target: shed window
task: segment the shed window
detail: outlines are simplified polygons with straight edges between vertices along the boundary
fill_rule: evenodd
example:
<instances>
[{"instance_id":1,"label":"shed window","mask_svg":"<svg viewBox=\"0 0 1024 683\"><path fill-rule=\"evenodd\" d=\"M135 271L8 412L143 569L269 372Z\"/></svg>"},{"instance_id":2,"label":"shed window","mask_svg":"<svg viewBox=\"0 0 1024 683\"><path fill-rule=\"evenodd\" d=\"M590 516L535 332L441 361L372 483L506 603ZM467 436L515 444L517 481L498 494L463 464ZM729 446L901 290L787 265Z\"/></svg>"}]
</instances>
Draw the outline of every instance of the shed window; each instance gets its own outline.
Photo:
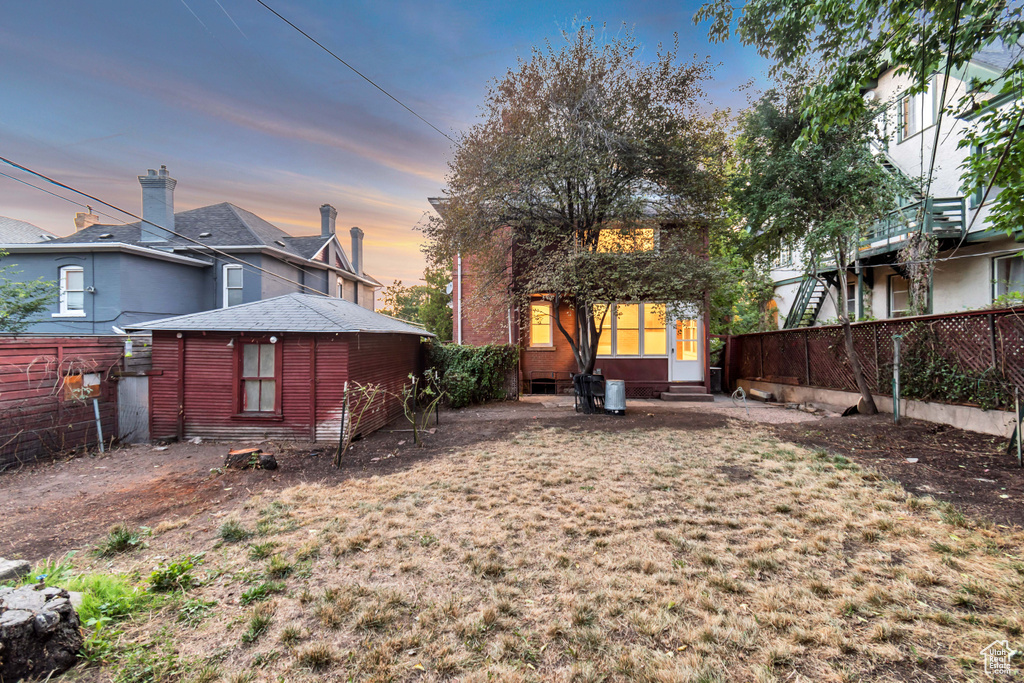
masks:
<instances>
[{"instance_id":1,"label":"shed window","mask_svg":"<svg viewBox=\"0 0 1024 683\"><path fill-rule=\"evenodd\" d=\"M530 303L530 345L536 347L548 347L553 345L552 327L552 303L545 301L536 301Z\"/></svg>"},{"instance_id":2,"label":"shed window","mask_svg":"<svg viewBox=\"0 0 1024 683\"><path fill-rule=\"evenodd\" d=\"M237 305L243 303L243 270L241 265L224 265L224 282L223 307L227 307Z\"/></svg>"},{"instance_id":3,"label":"shed window","mask_svg":"<svg viewBox=\"0 0 1024 683\"><path fill-rule=\"evenodd\" d=\"M265 344L250 343L242 345L242 371L241 376L242 406L244 412L276 412L278 380L276 350L276 344Z\"/></svg>"},{"instance_id":4,"label":"shed window","mask_svg":"<svg viewBox=\"0 0 1024 683\"><path fill-rule=\"evenodd\" d=\"M60 308L60 315L75 316L84 316L84 269L80 266L65 266L60 268L59 290Z\"/></svg>"}]
</instances>

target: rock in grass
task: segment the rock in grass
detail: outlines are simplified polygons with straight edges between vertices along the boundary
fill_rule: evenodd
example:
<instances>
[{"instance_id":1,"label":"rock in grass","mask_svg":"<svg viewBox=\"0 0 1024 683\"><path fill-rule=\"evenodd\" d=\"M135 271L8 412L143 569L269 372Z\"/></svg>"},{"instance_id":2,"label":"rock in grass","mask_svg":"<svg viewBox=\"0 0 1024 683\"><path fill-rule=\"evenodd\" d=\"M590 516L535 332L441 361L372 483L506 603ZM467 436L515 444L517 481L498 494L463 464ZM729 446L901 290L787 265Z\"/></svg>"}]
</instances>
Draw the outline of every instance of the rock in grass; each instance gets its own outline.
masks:
<instances>
[{"instance_id":1,"label":"rock in grass","mask_svg":"<svg viewBox=\"0 0 1024 683\"><path fill-rule=\"evenodd\" d=\"M31 566L29 562L22 560L7 560L0 557L0 582L16 580L29 573Z\"/></svg>"},{"instance_id":2,"label":"rock in grass","mask_svg":"<svg viewBox=\"0 0 1024 683\"><path fill-rule=\"evenodd\" d=\"M13 681L62 673L74 665L83 642L78 615L72 605L69 593L63 589L30 585L17 588L0 588L0 681Z\"/></svg>"}]
</instances>

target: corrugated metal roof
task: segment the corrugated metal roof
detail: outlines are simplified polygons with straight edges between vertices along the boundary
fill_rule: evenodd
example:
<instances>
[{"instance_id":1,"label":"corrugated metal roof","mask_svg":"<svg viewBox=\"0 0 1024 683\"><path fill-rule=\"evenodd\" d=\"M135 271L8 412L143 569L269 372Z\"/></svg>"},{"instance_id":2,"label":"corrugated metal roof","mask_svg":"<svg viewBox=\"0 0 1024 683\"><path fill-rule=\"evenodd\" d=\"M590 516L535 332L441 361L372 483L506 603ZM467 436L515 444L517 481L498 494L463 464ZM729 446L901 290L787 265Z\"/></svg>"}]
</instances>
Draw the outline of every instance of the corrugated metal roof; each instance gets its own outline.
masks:
<instances>
[{"instance_id":1,"label":"corrugated metal roof","mask_svg":"<svg viewBox=\"0 0 1024 683\"><path fill-rule=\"evenodd\" d=\"M435 336L422 328L366 309L354 303L342 299L316 295L294 293L257 302L168 318L135 325L130 329L141 330L254 332L318 332L329 333L352 332L414 334L420 336Z\"/></svg>"}]
</instances>

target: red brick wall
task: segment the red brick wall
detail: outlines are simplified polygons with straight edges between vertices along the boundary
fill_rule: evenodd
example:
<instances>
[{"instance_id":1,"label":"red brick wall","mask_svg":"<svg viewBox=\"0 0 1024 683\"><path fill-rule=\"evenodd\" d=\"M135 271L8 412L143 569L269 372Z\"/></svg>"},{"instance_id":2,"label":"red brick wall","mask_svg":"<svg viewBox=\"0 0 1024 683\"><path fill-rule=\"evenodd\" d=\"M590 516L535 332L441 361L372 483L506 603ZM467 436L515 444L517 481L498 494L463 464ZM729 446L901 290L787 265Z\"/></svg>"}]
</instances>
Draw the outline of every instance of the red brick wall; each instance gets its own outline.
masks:
<instances>
[{"instance_id":1,"label":"red brick wall","mask_svg":"<svg viewBox=\"0 0 1024 683\"><path fill-rule=\"evenodd\" d=\"M482 298L479 288L488 284L472 272L472 258L463 258L461 273L461 299L458 257L453 261L453 340L459 342L459 322L461 317L462 329L462 343L470 345L509 344L508 319L508 307L506 303L493 297ZM492 292L496 286L499 290L504 288L504 284L491 285Z\"/></svg>"},{"instance_id":2,"label":"red brick wall","mask_svg":"<svg viewBox=\"0 0 1024 683\"><path fill-rule=\"evenodd\" d=\"M524 326L521 335L521 375L523 391L527 393L531 380L547 378L566 379L570 373L578 372L578 367L570 344L556 325L552 328L553 347L530 347L529 326ZM575 311L571 306L563 303L558 310L559 320L564 328L575 338Z\"/></svg>"},{"instance_id":3,"label":"red brick wall","mask_svg":"<svg viewBox=\"0 0 1024 683\"><path fill-rule=\"evenodd\" d=\"M98 442L92 400L64 400L63 380L68 373L97 373L101 379L99 403L104 440L117 436L117 396L116 375L123 353L123 340L117 337L25 337L0 339L0 469Z\"/></svg>"}]
</instances>

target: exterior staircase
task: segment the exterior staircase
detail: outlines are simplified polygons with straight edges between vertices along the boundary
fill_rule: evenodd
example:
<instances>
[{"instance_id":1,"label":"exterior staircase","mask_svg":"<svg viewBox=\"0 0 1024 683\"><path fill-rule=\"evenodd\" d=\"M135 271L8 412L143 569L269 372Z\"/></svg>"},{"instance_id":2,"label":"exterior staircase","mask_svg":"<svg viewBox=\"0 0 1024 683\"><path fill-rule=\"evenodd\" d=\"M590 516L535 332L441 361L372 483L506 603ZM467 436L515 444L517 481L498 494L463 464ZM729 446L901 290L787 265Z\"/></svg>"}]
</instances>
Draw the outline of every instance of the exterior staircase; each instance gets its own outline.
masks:
<instances>
[{"instance_id":1,"label":"exterior staircase","mask_svg":"<svg viewBox=\"0 0 1024 683\"><path fill-rule=\"evenodd\" d=\"M806 277L801 284L791 310L785 320L783 327L787 329L799 327L805 327L813 325L827 296L827 290L819 278ZM827 276L830 284L832 284L832 278Z\"/></svg>"},{"instance_id":2,"label":"exterior staircase","mask_svg":"<svg viewBox=\"0 0 1024 683\"><path fill-rule=\"evenodd\" d=\"M687 402L713 402L714 398L711 394L707 393L705 386L702 384L670 384L668 390L659 394L662 401Z\"/></svg>"}]
</instances>

